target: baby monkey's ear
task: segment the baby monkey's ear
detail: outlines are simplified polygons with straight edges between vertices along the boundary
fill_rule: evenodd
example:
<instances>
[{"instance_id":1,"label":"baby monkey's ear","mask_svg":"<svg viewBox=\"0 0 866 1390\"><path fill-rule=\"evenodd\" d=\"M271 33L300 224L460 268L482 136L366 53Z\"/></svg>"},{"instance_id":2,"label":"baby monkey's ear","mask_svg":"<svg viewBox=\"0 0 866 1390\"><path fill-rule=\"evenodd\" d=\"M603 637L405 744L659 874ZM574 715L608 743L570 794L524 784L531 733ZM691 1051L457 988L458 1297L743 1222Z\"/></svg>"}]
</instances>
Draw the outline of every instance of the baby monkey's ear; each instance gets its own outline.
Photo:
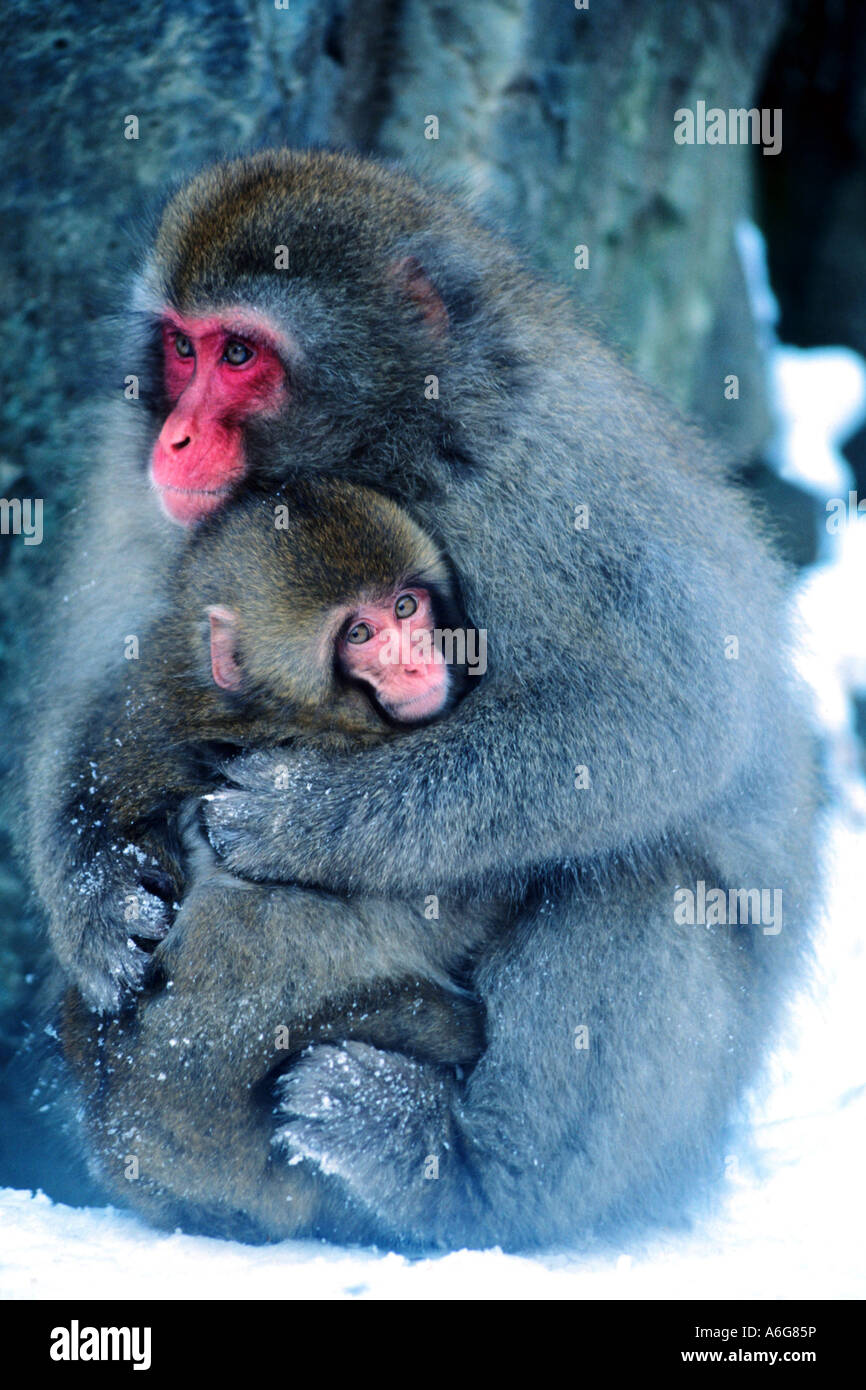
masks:
<instances>
[{"instance_id":1,"label":"baby monkey's ear","mask_svg":"<svg viewBox=\"0 0 866 1390\"><path fill-rule=\"evenodd\" d=\"M237 622L236 614L227 607L211 606L206 610L210 625L210 647L212 675L216 684L225 690L238 690L242 684L243 672L238 659Z\"/></svg>"}]
</instances>

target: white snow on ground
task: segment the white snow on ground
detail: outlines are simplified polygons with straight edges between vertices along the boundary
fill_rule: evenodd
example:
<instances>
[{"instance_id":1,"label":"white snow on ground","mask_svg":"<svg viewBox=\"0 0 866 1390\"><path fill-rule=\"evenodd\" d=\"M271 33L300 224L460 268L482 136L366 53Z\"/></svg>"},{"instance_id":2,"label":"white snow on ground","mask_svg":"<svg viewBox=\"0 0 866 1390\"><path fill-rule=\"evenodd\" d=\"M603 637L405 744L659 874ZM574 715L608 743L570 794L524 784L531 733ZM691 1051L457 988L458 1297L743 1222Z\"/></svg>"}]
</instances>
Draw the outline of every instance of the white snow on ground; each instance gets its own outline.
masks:
<instances>
[{"instance_id":1,"label":"white snow on ground","mask_svg":"<svg viewBox=\"0 0 866 1390\"><path fill-rule=\"evenodd\" d=\"M731 1164L732 1172L717 1211L688 1234L662 1238L640 1250L606 1258L514 1257L497 1252L464 1252L413 1262L395 1254L295 1242L255 1248L231 1242L154 1232L135 1217L112 1209L71 1209L26 1192L0 1191L0 1297L41 1299L342 1298L414 1299L853 1298L865 1296L866 1205L862 1198L866 1120L866 1063L861 1022L866 994L866 950L862 941L866 889L866 788L856 775L847 692L866 681L866 521L831 540L832 559L805 578L796 599L804 630L799 664L815 690L820 718L830 737L840 795L827 846L825 916L818 944L816 978L795 1009L789 1038L774 1058L769 1092L755 1107L754 1153ZM807 485L846 497L851 478L837 447L853 428L863 403L864 366L849 353L823 351L812 354L777 348L772 354L774 380L789 409L779 448L789 477L804 473Z\"/></svg>"}]
</instances>

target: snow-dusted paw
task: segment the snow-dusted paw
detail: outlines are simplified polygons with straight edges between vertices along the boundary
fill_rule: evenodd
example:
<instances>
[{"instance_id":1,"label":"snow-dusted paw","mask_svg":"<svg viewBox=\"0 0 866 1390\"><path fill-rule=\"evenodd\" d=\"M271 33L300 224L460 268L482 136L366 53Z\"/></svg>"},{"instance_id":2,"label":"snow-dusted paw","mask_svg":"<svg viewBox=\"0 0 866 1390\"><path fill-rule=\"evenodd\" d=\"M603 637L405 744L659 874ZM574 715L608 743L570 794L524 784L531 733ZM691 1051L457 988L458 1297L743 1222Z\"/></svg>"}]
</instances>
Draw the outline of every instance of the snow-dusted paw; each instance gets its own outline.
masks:
<instances>
[{"instance_id":1,"label":"snow-dusted paw","mask_svg":"<svg viewBox=\"0 0 866 1390\"><path fill-rule=\"evenodd\" d=\"M443 1140L450 1092L448 1078L436 1068L415 1062L402 1054L382 1051L351 1040L338 1047L323 1045L312 1048L277 1084L279 1126L272 1141L283 1150L289 1162L311 1161L325 1173L344 1182L356 1200L376 1212L387 1211L390 1202L424 1176L424 1164Z\"/></svg>"},{"instance_id":2,"label":"snow-dusted paw","mask_svg":"<svg viewBox=\"0 0 866 1390\"><path fill-rule=\"evenodd\" d=\"M75 979L89 1007L100 1012L113 1013L119 1009L126 994L139 992L147 983L152 963L151 949L141 943L158 943L171 929L172 913L163 900L138 887L126 893L123 901L109 904L88 926L86 941L75 964Z\"/></svg>"}]
</instances>

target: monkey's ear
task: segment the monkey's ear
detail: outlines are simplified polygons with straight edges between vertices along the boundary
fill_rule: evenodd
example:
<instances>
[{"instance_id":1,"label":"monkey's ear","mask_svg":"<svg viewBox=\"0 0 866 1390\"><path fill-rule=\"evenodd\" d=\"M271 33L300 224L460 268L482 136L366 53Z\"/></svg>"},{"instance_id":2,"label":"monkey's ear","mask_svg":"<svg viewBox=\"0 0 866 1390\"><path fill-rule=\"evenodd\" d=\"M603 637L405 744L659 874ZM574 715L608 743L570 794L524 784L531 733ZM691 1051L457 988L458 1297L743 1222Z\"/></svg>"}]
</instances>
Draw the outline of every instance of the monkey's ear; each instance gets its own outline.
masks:
<instances>
[{"instance_id":1,"label":"monkey's ear","mask_svg":"<svg viewBox=\"0 0 866 1390\"><path fill-rule=\"evenodd\" d=\"M210 626L210 647L212 675L215 683L223 689L236 690L241 687L243 674L242 669L237 659L237 623L236 614L230 609L220 606L212 606L207 609Z\"/></svg>"},{"instance_id":2,"label":"monkey's ear","mask_svg":"<svg viewBox=\"0 0 866 1390\"><path fill-rule=\"evenodd\" d=\"M435 339L442 340L447 336L449 329L449 315L443 300L421 263L415 256L406 256L392 265L390 269L391 277L400 293L413 302L418 309L424 322Z\"/></svg>"}]
</instances>

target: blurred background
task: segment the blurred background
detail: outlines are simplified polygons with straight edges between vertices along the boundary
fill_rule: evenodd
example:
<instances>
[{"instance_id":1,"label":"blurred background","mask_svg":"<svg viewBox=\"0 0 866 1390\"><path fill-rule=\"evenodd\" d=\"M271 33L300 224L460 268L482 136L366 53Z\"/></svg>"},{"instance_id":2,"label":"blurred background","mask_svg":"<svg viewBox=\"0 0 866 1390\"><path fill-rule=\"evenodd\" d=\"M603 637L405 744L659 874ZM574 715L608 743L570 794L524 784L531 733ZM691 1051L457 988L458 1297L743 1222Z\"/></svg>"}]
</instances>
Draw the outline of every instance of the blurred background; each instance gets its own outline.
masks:
<instances>
[{"instance_id":1,"label":"blurred background","mask_svg":"<svg viewBox=\"0 0 866 1390\"><path fill-rule=\"evenodd\" d=\"M657 389L706 425L765 507L796 584L810 595L808 575L833 571L814 603L814 637L866 623L853 593L858 561L840 567L842 539L827 528L827 498L866 497L865 378L861 356L866 349L866 6L853 0L591 0L588 10L563 0L196 0L105 5L96 0L5 0L0 21L3 177L0 183L5 382L0 401L0 497L43 498L45 536L39 547L0 535L0 758L8 776L0 805L0 1064L16 1052L38 975L39 930L12 844L21 803L15 777L19 674L35 639L27 616L50 571L90 448L91 403L120 384L99 368L113 339L107 316L121 304L141 233L169 182L216 158L271 144L338 146L395 158L463 192L515 238L538 268L570 288L576 304ZM834 679L824 702L831 762L853 783L866 729L862 639L849 633L817 655ZM782 109L782 152L764 156L759 146L678 145L673 136L676 109L710 106ZM52 1185L9 1112L10 1092L0 1087L0 1186ZM588 268L574 268L578 245L588 247ZM736 399L724 387L731 374L739 380Z\"/></svg>"}]
</instances>

